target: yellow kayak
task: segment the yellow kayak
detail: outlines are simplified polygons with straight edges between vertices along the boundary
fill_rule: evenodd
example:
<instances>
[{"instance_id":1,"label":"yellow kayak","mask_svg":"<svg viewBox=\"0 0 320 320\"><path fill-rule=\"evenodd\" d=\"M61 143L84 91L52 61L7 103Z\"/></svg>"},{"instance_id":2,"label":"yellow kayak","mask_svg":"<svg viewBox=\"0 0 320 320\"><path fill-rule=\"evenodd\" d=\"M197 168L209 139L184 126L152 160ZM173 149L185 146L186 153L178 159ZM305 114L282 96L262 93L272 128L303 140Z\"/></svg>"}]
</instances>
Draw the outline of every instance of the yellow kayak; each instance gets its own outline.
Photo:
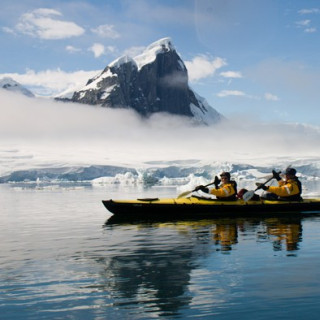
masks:
<instances>
[{"instance_id":1,"label":"yellow kayak","mask_svg":"<svg viewBox=\"0 0 320 320\"><path fill-rule=\"evenodd\" d=\"M295 215L306 213L320 213L320 198L306 199L300 201L266 200L250 201L246 202L242 200L230 201L226 201L207 199L192 196L185 198L150 198L131 200L104 200L102 201L107 210L114 214L114 216L128 219L141 218L155 219L168 218L172 219L191 218L209 218L222 217L258 216L267 214L277 216L281 216L288 213Z\"/></svg>"}]
</instances>

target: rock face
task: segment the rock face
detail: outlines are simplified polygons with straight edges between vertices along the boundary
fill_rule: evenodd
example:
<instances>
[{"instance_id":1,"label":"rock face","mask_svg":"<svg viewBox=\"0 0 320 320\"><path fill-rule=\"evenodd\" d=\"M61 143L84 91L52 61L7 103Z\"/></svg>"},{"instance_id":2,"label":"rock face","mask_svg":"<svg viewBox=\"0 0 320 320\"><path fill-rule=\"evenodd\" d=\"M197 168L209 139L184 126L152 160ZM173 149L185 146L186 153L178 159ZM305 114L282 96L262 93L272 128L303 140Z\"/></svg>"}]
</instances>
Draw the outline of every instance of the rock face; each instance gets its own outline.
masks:
<instances>
[{"instance_id":1,"label":"rock face","mask_svg":"<svg viewBox=\"0 0 320 320\"><path fill-rule=\"evenodd\" d=\"M6 77L0 80L0 88L2 88L11 91L23 94L24 95L30 97L34 97L34 95L31 91L27 89L17 82L11 78L7 77Z\"/></svg>"},{"instance_id":2,"label":"rock face","mask_svg":"<svg viewBox=\"0 0 320 320\"><path fill-rule=\"evenodd\" d=\"M117 108L130 108L135 110L141 115L146 116L158 112L167 112L172 114L181 115L194 118L199 121L209 124L217 122L224 117L211 107L210 107L206 101L191 90L188 84L188 73L184 63L176 51L170 38L164 38L152 44L140 55L134 58L126 56L121 57L110 64L98 75L88 81L85 87L74 93L70 101L106 107Z\"/></svg>"}]
</instances>

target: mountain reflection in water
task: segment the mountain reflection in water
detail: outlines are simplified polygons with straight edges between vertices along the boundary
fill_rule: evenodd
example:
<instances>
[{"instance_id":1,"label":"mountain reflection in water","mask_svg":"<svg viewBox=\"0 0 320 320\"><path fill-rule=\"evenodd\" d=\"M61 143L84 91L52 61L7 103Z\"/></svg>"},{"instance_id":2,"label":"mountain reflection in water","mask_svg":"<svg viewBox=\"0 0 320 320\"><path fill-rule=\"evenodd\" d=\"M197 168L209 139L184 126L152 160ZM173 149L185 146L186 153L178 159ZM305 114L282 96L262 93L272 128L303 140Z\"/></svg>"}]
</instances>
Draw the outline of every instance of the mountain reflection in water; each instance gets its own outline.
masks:
<instances>
[{"instance_id":1,"label":"mountain reflection in water","mask_svg":"<svg viewBox=\"0 0 320 320\"><path fill-rule=\"evenodd\" d=\"M104 282L104 290L114 293L113 297L117 299L117 304L124 299L125 304L143 304L146 309L161 315L176 315L181 308L185 307L191 303L193 294L190 290L191 280L193 272L201 267L201 261L208 258L214 251L228 254L239 245L247 240L255 238L255 243L270 243L271 250L276 251L283 250L289 253L299 250L299 244L302 240L302 226L300 218L270 218L266 219L218 219L212 220L148 223L126 224L114 224L105 226L105 231L109 233L118 231L122 233L124 228L139 230L140 236L134 238L130 241L117 246L117 248L109 247L107 256L94 257L95 261L103 266L100 275ZM225 293L218 284L212 283L210 290L210 295L214 295L218 300L225 299ZM223 272L216 273L216 278L224 277L225 287L231 286L231 280L223 276Z\"/></svg>"},{"instance_id":2,"label":"mountain reflection in water","mask_svg":"<svg viewBox=\"0 0 320 320\"><path fill-rule=\"evenodd\" d=\"M284 319L319 319L320 279L319 251L320 253L319 216L287 218L260 217L190 221L170 221L123 223L110 222L110 218L105 225L106 213L99 200L105 198L105 189L81 188L70 187L53 189L26 189L16 186L0 186L1 217L0 224L1 253L0 258L0 301L1 319L149 319L162 317L168 319ZM108 196L112 198L121 196L118 191ZM136 195L125 190L130 198ZM169 191L160 189L162 196Z\"/></svg>"}]
</instances>

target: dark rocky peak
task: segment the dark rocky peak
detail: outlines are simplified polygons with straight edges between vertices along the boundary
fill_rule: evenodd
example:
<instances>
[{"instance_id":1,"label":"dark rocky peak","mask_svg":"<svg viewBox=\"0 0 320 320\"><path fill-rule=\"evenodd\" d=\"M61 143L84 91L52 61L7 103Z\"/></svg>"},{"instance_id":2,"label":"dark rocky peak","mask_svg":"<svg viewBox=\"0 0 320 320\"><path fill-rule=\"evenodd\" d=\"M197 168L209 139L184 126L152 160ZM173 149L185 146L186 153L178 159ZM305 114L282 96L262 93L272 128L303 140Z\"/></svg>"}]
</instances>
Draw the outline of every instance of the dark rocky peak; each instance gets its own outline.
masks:
<instances>
[{"instance_id":1,"label":"dark rocky peak","mask_svg":"<svg viewBox=\"0 0 320 320\"><path fill-rule=\"evenodd\" d=\"M85 87L78 91L74 92L71 101L111 108L130 108L135 110L141 115L146 116L156 112L164 112L191 117L201 122L208 123L218 122L222 117L218 112L208 105L204 99L195 94L188 84L188 71L183 61L177 52L170 38L165 38L150 44L143 53L133 58L127 56L123 56L115 60L106 67L102 72L92 79L89 79Z\"/></svg>"}]
</instances>

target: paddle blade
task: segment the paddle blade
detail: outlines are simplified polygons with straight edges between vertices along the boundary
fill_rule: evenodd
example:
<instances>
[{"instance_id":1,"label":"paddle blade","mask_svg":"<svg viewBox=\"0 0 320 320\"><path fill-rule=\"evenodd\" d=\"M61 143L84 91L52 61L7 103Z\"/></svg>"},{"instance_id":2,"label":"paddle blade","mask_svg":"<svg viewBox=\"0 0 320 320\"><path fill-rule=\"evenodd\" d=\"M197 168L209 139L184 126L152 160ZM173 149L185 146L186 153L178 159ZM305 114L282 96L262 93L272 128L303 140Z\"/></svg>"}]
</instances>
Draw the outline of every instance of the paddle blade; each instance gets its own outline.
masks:
<instances>
[{"instance_id":1,"label":"paddle blade","mask_svg":"<svg viewBox=\"0 0 320 320\"><path fill-rule=\"evenodd\" d=\"M182 193L180 195L179 194L177 198L182 198L193 192L193 190L191 191L186 191Z\"/></svg>"},{"instance_id":2,"label":"paddle blade","mask_svg":"<svg viewBox=\"0 0 320 320\"><path fill-rule=\"evenodd\" d=\"M251 190L251 191L246 192L243 196L243 200L246 202L250 200L254 195L254 191Z\"/></svg>"},{"instance_id":3,"label":"paddle blade","mask_svg":"<svg viewBox=\"0 0 320 320\"><path fill-rule=\"evenodd\" d=\"M197 191L197 189L194 189L190 191L186 191L180 194L180 196L179 194L177 198L181 198L186 196L191 193L195 191ZM202 187L207 187L214 184L216 182L210 182L210 183Z\"/></svg>"}]
</instances>

